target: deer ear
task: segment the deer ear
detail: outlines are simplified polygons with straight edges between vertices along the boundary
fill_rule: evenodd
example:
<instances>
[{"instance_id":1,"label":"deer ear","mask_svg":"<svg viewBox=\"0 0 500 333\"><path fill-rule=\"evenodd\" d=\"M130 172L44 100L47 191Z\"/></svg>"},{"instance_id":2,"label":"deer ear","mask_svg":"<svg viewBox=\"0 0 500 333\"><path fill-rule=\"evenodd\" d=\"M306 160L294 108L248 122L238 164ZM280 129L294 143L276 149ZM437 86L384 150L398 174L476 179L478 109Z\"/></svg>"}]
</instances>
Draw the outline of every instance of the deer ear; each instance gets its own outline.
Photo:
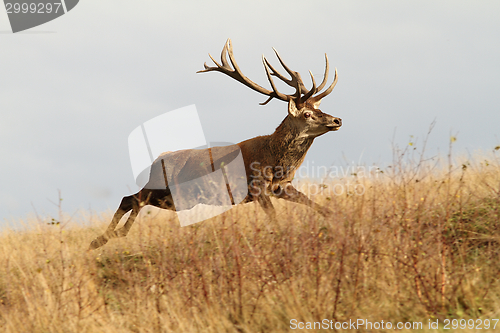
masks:
<instances>
[{"instance_id":1,"label":"deer ear","mask_svg":"<svg viewBox=\"0 0 500 333\"><path fill-rule=\"evenodd\" d=\"M290 114L295 117L298 116L299 112L295 103L293 99L290 99L289 103L288 104L288 110L289 114Z\"/></svg>"}]
</instances>

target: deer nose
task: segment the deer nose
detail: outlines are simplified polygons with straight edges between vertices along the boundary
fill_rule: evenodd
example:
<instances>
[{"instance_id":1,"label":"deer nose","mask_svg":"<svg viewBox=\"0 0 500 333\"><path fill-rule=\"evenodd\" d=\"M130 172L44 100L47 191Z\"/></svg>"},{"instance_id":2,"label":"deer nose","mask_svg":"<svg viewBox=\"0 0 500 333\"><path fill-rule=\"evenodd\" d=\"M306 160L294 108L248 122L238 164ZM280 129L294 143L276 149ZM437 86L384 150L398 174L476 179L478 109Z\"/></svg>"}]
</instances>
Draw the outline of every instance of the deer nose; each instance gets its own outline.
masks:
<instances>
[{"instance_id":1,"label":"deer nose","mask_svg":"<svg viewBox=\"0 0 500 333\"><path fill-rule=\"evenodd\" d=\"M340 126L342 125L342 119L338 118L335 118L334 121L334 123Z\"/></svg>"}]
</instances>

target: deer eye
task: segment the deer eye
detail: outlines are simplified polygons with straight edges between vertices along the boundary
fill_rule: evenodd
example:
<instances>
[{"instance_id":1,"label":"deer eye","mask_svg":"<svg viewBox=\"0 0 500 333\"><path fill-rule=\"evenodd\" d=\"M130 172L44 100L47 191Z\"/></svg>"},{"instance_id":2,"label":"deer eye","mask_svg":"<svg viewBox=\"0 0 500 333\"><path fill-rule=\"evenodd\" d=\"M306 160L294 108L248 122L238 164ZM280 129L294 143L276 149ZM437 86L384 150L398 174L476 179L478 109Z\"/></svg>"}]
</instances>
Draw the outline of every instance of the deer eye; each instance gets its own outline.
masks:
<instances>
[{"instance_id":1,"label":"deer eye","mask_svg":"<svg viewBox=\"0 0 500 333\"><path fill-rule=\"evenodd\" d=\"M304 117L307 118L308 118L312 115L311 114L310 112L306 112L305 114L304 112Z\"/></svg>"}]
</instances>

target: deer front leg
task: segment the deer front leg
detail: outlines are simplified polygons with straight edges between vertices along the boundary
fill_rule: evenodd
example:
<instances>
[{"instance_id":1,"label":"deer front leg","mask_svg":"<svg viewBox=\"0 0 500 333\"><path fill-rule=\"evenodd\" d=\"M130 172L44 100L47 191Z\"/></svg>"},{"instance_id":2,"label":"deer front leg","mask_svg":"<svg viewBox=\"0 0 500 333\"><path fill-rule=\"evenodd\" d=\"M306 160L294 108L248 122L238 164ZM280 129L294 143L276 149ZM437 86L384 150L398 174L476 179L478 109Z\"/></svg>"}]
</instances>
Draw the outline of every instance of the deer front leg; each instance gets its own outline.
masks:
<instances>
[{"instance_id":1,"label":"deer front leg","mask_svg":"<svg viewBox=\"0 0 500 333\"><path fill-rule=\"evenodd\" d=\"M259 177L252 180L249 184L249 196L253 202L253 200L257 200L265 212L268 217L272 222L276 221L276 214L275 209L268 195L267 187L270 182L269 182L264 179Z\"/></svg>"},{"instance_id":2,"label":"deer front leg","mask_svg":"<svg viewBox=\"0 0 500 333\"><path fill-rule=\"evenodd\" d=\"M284 199L293 202L301 204L306 205L314 209L323 216L333 215L333 212L329 209L316 203L310 199L304 194L296 189L289 183L288 183L283 186L281 186L274 191L274 195L278 198Z\"/></svg>"},{"instance_id":3,"label":"deer front leg","mask_svg":"<svg viewBox=\"0 0 500 333\"><path fill-rule=\"evenodd\" d=\"M258 201L261 206L271 221L274 222L276 221L276 212L274 207L270 199L270 197L264 194L262 194L258 197Z\"/></svg>"}]
</instances>

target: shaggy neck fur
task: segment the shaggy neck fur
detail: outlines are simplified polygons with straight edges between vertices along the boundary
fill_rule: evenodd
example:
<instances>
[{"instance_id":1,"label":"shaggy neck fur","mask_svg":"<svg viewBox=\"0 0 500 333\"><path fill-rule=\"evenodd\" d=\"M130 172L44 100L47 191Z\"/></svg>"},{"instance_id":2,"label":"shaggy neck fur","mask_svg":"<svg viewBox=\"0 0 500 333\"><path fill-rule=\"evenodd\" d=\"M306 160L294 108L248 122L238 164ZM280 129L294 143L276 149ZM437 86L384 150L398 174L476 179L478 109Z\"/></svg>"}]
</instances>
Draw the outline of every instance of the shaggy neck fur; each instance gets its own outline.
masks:
<instances>
[{"instance_id":1,"label":"shaggy neck fur","mask_svg":"<svg viewBox=\"0 0 500 333\"><path fill-rule=\"evenodd\" d=\"M314 137L308 136L301 132L299 130L294 124L290 116L287 116L277 128L274 133L270 135L269 142L270 150L275 159L275 165L290 170L296 170L303 161L308 150L313 143Z\"/></svg>"}]
</instances>

